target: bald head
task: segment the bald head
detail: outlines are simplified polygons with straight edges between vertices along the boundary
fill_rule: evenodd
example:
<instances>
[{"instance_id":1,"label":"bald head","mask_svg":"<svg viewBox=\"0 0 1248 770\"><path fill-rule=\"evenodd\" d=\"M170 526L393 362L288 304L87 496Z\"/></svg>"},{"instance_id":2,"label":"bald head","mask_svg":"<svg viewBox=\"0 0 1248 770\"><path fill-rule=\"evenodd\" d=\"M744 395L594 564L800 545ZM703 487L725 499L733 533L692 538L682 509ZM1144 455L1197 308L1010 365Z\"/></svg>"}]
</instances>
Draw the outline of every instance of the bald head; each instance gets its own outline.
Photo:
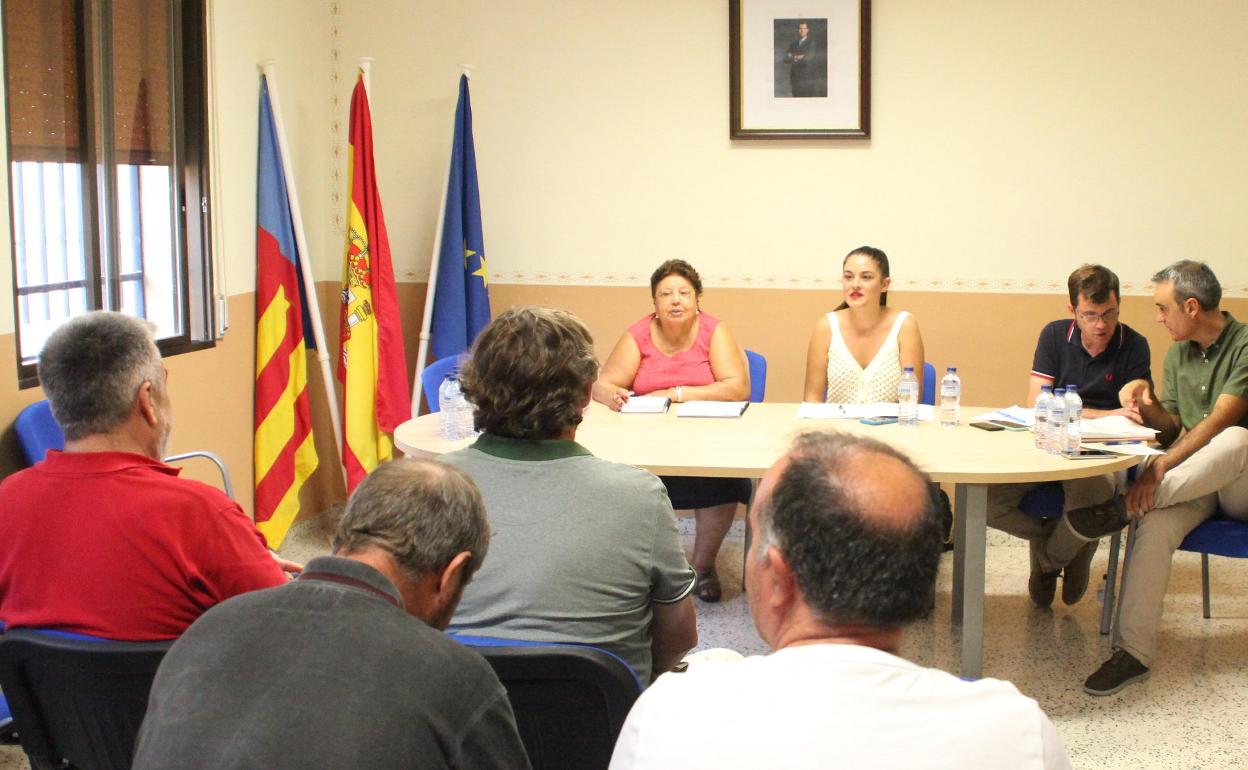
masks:
<instances>
[{"instance_id":1,"label":"bald head","mask_svg":"<svg viewBox=\"0 0 1248 770\"><path fill-rule=\"evenodd\" d=\"M757 506L761 542L757 554L765 554L767 546L776 546L791 569L804 603L827 625L863 625L884 629L898 628L926 615L934 589L942 538L937 504L928 479L905 455L878 441L848 434L811 431L798 437L785 457L769 471L759 491Z\"/></svg>"}]
</instances>

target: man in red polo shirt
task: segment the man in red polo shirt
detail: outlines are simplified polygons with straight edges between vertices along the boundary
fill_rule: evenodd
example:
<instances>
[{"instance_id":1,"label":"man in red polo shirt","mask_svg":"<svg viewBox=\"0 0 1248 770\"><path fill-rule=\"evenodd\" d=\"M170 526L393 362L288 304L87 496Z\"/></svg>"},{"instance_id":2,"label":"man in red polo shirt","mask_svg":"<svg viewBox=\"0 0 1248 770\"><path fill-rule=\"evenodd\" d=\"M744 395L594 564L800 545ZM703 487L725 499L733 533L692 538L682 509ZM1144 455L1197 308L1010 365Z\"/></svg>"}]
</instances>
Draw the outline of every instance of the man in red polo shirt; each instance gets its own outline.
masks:
<instances>
[{"instance_id":1,"label":"man in red polo shirt","mask_svg":"<svg viewBox=\"0 0 1248 770\"><path fill-rule=\"evenodd\" d=\"M8 627L50 628L120 640L145 641L176 638L207 609L233 595L284 583L283 566L296 570L298 565L278 562L266 548L265 540L237 503L213 487L178 477L179 470L162 463L170 435L171 415L166 376L150 323L118 313L94 312L66 321L48 340L39 358L39 378L67 441L64 452L51 451L45 460L0 482L0 531L4 531L5 547L0 550L0 620Z\"/></svg>"}]
</instances>

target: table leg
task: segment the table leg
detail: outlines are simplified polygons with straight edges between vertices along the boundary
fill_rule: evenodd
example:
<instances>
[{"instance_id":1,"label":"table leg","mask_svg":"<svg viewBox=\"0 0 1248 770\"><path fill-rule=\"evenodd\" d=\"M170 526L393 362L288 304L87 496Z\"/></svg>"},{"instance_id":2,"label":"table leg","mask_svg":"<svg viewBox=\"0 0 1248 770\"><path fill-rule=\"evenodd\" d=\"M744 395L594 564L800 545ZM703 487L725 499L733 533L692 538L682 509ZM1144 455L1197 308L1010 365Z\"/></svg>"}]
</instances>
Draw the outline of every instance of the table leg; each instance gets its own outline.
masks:
<instances>
[{"instance_id":1,"label":"table leg","mask_svg":"<svg viewBox=\"0 0 1248 770\"><path fill-rule=\"evenodd\" d=\"M952 622L961 627L962 676L970 678L981 677L982 669L986 535L986 486L981 484L957 484L955 490L957 518L954 559L953 602Z\"/></svg>"}]
</instances>

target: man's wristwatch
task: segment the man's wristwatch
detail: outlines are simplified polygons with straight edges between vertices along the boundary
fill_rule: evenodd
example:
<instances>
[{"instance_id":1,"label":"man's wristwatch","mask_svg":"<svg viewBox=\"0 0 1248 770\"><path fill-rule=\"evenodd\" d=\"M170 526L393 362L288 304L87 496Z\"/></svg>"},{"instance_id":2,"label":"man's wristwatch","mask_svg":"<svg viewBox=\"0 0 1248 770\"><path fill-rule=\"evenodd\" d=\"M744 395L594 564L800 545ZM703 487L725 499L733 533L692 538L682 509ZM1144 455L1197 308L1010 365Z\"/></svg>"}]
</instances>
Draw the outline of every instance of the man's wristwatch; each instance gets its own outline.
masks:
<instances>
[{"instance_id":1,"label":"man's wristwatch","mask_svg":"<svg viewBox=\"0 0 1248 770\"><path fill-rule=\"evenodd\" d=\"M678 385L675 388L675 400L679 403L683 402L683 397L682 386Z\"/></svg>"}]
</instances>

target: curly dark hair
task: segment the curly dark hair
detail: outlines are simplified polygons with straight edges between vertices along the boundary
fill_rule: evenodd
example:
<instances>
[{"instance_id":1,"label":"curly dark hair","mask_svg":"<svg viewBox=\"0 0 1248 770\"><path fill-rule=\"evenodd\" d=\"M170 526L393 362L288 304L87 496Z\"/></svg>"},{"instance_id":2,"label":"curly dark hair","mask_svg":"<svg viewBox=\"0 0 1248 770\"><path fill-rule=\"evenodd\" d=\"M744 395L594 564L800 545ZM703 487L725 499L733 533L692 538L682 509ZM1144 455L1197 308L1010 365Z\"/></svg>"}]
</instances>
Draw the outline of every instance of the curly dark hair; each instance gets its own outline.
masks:
<instances>
[{"instance_id":1,"label":"curly dark hair","mask_svg":"<svg viewBox=\"0 0 1248 770\"><path fill-rule=\"evenodd\" d=\"M579 425L591 385L597 377L598 365L589 331L579 319L565 311L539 307L522 307L505 311L480 333L460 374L460 382L467 399L475 405L475 429L508 438L535 439L555 438L568 428Z\"/></svg>"},{"instance_id":2,"label":"curly dark hair","mask_svg":"<svg viewBox=\"0 0 1248 770\"><path fill-rule=\"evenodd\" d=\"M702 284L699 273L687 261L679 259L672 259L664 262L651 274L650 285L652 298L656 295L658 283L672 275L677 275L686 279L693 287L696 295L700 297L702 293Z\"/></svg>"},{"instance_id":3,"label":"curly dark hair","mask_svg":"<svg viewBox=\"0 0 1248 770\"><path fill-rule=\"evenodd\" d=\"M756 555L765 555L768 545L776 545L792 569L804 600L822 621L830 625L864 624L877 628L897 628L927 615L931 607L942 544L939 506L928 477L898 450L870 438L831 432L812 431L798 436L789 452L789 462L759 511L760 541ZM898 485L911 484L916 494L918 509L878 512L879 491L861 477L862 463L875 464L889 459L900 462L902 475L895 480Z\"/></svg>"}]
</instances>

